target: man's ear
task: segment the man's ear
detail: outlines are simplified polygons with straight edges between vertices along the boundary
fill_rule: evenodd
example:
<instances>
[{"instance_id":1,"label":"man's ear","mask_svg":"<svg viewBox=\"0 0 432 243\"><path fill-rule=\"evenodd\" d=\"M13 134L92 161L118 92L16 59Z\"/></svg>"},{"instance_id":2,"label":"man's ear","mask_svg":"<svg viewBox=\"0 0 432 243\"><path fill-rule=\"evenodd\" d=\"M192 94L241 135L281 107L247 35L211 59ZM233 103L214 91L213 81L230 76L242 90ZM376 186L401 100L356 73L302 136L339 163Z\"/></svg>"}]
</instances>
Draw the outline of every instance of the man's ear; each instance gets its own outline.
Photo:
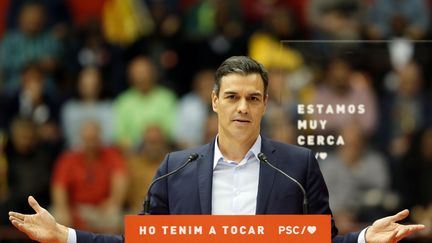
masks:
<instances>
[{"instance_id":1,"label":"man's ear","mask_svg":"<svg viewBox=\"0 0 432 243\"><path fill-rule=\"evenodd\" d=\"M218 103L219 99L217 94L216 94L214 90L213 90L211 95L212 101L212 107L213 111L217 113Z\"/></svg>"}]
</instances>

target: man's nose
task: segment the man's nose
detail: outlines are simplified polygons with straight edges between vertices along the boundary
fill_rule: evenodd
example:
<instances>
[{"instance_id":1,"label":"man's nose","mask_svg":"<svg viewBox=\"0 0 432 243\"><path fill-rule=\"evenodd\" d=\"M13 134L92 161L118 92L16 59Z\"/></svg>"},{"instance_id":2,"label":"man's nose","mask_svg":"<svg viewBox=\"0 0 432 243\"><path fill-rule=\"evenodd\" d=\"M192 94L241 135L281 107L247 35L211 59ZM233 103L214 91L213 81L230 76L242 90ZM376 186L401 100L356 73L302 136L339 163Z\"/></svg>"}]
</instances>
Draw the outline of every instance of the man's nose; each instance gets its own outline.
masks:
<instances>
[{"instance_id":1,"label":"man's nose","mask_svg":"<svg viewBox=\"0 0 432 243\"><path fill-rule=\"evenodd\" d=\"M248 104L246 99L240 99L238 104L237 111L240 113L247 114L248 112Z\"/></svg>"}]
</instances>

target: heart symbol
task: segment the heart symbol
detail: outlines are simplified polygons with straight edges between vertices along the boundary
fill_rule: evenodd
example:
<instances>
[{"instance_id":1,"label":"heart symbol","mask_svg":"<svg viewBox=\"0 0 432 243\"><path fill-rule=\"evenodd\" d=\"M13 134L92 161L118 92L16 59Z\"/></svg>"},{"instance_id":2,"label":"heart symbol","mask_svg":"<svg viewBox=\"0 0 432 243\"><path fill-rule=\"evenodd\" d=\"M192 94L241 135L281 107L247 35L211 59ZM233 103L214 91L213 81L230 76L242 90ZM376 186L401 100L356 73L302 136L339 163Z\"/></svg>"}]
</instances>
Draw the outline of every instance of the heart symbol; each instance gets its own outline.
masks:
<instances>
[{"instance_id":1,"label":"heart symbol","mask_svg":"<svg viewBox=\"0 0 432 243\"><path fill-rule=\"evenodd\" d=\"M315 227L317 226L308 226L307 229L310 234L314 234L315 233L317 228Z\"/></svg>"},{"instance_id":2,"label":"heart symbol","mask_svg":"<svg viewBox=\"0 0 432 243\"><path fill-rule=\"evenodd\" d=\"M325 160L327 157L327 152L321 152L320 154L319 152L319 157L323 160Z\"/></svg>"}]
</instances>

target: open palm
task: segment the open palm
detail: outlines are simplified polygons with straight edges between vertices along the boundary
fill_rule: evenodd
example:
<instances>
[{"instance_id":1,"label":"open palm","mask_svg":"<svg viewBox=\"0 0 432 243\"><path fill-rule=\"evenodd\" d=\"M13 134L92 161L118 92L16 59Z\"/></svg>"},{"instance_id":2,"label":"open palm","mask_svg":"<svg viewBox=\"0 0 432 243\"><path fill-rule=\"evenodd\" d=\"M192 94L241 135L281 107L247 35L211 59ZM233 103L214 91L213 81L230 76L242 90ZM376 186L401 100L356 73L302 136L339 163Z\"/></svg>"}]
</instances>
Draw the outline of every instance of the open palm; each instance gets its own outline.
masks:
<instances>
[{"instance_id":1,"label":"open palm","mask_svg":"<svg viewBox=\"0 0 432 243\"><path fill-rule=\"evenodd\" d=\"M366 242L375 243L379 243L383 242L388 243L392 243L397 242L406 237L412 234L425 228L425 225L403 225L396 222L402 220L409 215L409 210L404 210L394 215L377 220L373 224L373 225L368 228L366 235Z\"/></svg>"},{"instance_id":2,"label":"open palm","mask_svg":"<svg viewBox=\"0 0 432 243\"><path fill-rule=\"evenodd\" d=\"M12 224L21 231L27 235L32 239L36 241L43 242L67 242L67 228L57 223L53 216L45 209L39 206L36 200L31 196L28 199L30 206L35 210L36 214L27 215L19 213L13 212L9 212L9 218Z\"/></svg>"}]
</instances>

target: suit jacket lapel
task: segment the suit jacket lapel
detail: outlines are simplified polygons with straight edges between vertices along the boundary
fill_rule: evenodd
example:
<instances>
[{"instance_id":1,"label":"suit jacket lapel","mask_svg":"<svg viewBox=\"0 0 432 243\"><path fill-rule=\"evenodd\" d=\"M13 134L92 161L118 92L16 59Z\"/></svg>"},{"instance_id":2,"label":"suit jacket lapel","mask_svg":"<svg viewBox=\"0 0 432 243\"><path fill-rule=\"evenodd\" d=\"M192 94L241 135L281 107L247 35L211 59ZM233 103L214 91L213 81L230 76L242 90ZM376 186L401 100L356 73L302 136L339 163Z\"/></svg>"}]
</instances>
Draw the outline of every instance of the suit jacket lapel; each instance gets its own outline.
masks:
<instances>
[{"instance_id":1,"label":"suit jacket lapel","mask_svg":"<svg viewBox=\"0 0 432 243\"><path fill-rule=\"evenodd\" d=\"M273 187L274 179L276 175L276 171L272 168L264 163L260 162L259 182L258 187L257 199L256 214L265 214L268 202L269 196ZM262 143L261 152L266 155L270 163L277 163L276 157L274 153L276 150L268 140L263 138Z\"/></svg>"},{"instance_id":2,"label":"suit jacket lapel","mask_svg":"<svg viewBox=\"0 0 432 243\"><path fill-rule=\"evenodd\" d=\"M197 163L198 186L199 192L199 196L201 208L201 214L211 214L212 188L213 167L214 147L214 141L207 145L208 149L205 153L201 155L201 157Z\"/></svg>"}]
</instances>

